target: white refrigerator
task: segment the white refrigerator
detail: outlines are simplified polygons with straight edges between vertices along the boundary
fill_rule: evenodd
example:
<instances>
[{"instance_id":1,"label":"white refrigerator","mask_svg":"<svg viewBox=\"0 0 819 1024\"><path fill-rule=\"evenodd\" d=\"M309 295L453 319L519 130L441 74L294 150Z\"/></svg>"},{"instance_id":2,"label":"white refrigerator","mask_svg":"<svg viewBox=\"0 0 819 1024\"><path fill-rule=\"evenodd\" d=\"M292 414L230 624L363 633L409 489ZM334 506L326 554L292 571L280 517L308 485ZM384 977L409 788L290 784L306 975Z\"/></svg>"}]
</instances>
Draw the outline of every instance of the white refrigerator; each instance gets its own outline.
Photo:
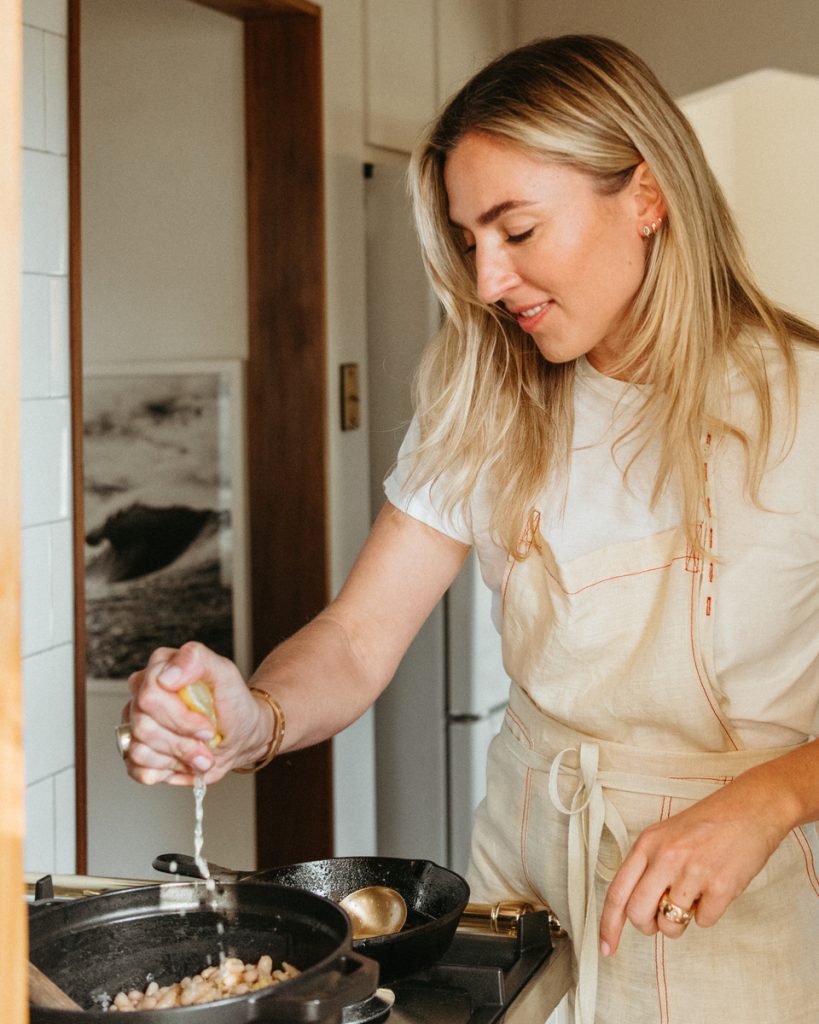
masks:
<instances>
[{"instance_id":1,"label":"white refrigerator","mask_svg":"<svg viewBox=\"0 0 819 1024\"><path fill-rule=\"evenodd\" d=\"M429 858L463 873L466 867L473 814L485 790L486 753L490 740L500 727L510 685L502 667L500 639L490 617L491 598L473 557L413 643L388 690L376 705L376 743L378 846L380 855ZM422 350L437 326L438 308L422 268L405 186L406 157L385 153L378 163L364 165L367 236L368 337L368 399L365 419L371 450L371 500L373 516L384 502L382 481L391 466L411 416L411 384Z\"/></svg>"}]
</instances>

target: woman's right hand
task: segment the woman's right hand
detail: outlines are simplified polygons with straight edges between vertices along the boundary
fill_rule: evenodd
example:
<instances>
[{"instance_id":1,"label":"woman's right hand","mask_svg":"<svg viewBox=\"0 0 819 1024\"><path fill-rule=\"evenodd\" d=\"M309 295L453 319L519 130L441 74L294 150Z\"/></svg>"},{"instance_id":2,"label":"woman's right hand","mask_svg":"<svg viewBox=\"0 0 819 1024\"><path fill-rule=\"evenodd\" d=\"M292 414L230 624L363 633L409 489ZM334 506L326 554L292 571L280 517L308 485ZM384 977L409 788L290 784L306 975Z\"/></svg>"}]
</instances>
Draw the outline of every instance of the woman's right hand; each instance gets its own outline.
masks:
<instances>
[{"instance_id":1,"label":"woman's right hand","mask_svg":"<svg viewBox=\"0 0 819 1024\"><path fill-rule=\"evenodd\" d=\"M124 710L123 719L131 724L131 741L125 758L128 774L145 785L166 782L175 785L192 785L195 775L202 775L207 783L217 781L234 768L259 758L268 746L273 727L272 713L265 703L254 698L237 667L232 662L199 643L191 642L179 648L159 648L153 652L145 668L132 674L128 680L132 698ZM189 709L178 693L181 688L200 680L209 685L213 693L221 741L214 749L208 743L215 736L212 725L206 717Z\"/></svg>"}]
</instances>

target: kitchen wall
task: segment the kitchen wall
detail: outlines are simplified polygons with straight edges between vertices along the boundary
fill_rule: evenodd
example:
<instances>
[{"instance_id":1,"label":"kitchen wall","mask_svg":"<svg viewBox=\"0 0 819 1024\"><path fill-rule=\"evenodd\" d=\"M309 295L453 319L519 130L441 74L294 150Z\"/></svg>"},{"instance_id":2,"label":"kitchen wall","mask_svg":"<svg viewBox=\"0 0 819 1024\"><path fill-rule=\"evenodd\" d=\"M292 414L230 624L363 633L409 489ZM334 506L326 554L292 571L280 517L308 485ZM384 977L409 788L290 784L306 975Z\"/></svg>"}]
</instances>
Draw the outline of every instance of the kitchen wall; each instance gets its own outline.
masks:
<instances>
[{"instance_id":1,"label":"kitchen wall","mask_svg":"<svg viewBox=\"0 0 819 1024\"><path fill-rule=\"evenodd\" d=\"M819 73L819 5L813 0L786 0L773 6L769 0L723 0L719 3L701 2L668 2L664 0L628 0L624 4L594 0L518 0L514 5L513 23L516 40L520 43L542 36L579 32L612 36L632 48L650 64L672 95L682 96L760 68L778 68L815 75Z\"/></svg>"},{"instance_id":2,"label":"kitchen wall","mask_svg":"<svg viewBox=\"0 0 819 1024\"><path fill-rule=\"evenodd\" d=\"M66 0L24 0L25 48L23 398L23 586L27 775L27 869L73 871L75 842L72 629L67 279ZM328 486L330 498L331 591L337 591L365 536L370 520L366 394L362 430L343 433L338 429L337 366L343 362L357 362L366 370L366 312L363 162L378 151L367 145L365 23L368 10L389 7L357 0L336 0L323 6L323 48L325 91L325 183L327 238L328 364ZM507 41L508 6L498 0L439 0L416 7L433 45L435 87L432 106L478 64ZM99 280L130 294L134 316L118 320L104 301L85 309L88 359L94 361L169 354L182 332L167 331L174 311L165 298L145 313L143 282L112 279L118 268L102 266ZM335 742L336 853L375 851L375 800L373 718L369 713ZM162 0L135 0L114 5L97 0L98 11L115 11L118 24L136 32L135 12L145 6L222 17L185 3L172 4ZM202 320L192 326L238 355L243 354L242 312L234 306L230 333L208 330ZM120 240L125 263L138 257L168 276L167 247L131 252L131 238L124 232ZM235 294L243 288L235 247L222 254L228 291ZM114 131L118 121L139 113L116 108L116 95L100 96L100 114ZM94 192L116 214L117 204L100 178ZM88 238L105 229L88 209ZM144 212L157 223L159 210ZM175 311L180 318L196 310Z\"/></svg>"},{"instance_id":3,"label":"kitchen wall","mask_svg":"<svg viewBox=\"0 0 819 1024\"><path fill-rule=\"evenodd\" d=\"M184 364L194 372L203 359L214 365L244 360L248 345L244 107L243 26L237 19L183 0L81 0L81 158L83 351L87 395L94 384L93 368L138 362L157 372L166 363ZM91 874L151 877L151 861L158 853L191 849L194 804L189 791L175 787L144 787L127 777L113 742L113 731L130 696L126 680L89 679L87 689L87 730L88 870ZM252 776L230 774L217 786L210 787L205 806L206 820L220 824L207 830L206 856L217 863L255 867L255 785ZM99 527L87 502L86 528ZM131 827L137 821L151 821L151 829ZM112 828L126 806L128 819Z\"/></svg>"},{"instance_id":4,"label":"kitchen wall","mask_svg":"<svg viewBox=\"0 0 819 1024\"><path fill-rule=\"evenodd\" d=\"M23 256L21 386L22 536L22 636L26 783L25 868L56 872L74 871L75 851L73 685L73 637L68 344L68 286L66 0L24 0L23 167Z\"/></svg>"}]
</instances>

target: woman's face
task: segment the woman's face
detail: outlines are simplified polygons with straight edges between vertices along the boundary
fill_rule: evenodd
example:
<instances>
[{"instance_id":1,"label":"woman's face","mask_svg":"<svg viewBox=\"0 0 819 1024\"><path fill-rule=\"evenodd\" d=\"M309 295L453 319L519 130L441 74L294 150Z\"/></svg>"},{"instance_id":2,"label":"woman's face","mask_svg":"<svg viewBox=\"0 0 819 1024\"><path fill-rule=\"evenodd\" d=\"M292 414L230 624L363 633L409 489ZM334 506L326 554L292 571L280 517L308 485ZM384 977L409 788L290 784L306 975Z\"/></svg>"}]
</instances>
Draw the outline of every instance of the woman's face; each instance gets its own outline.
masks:
<instances>
[{"instance_id":1,"label":"woman's face","mask_svg":"<svg viewBox=\"0 0 819 1024\"><path fill-rule=\"evenodd\" d=\"M466 135L447 158L444 175L451 221L463 231L465 249L473 250L477 293L482 302L502 305L533 338L541 353L549 362L562 363L586 354L594 367L604 373L623 347L622 324L646 272L643 225L658 217L656 190L645 187L646 166L641 163L627 185L613 197L598 194L590 177L574 169L533 157L495 137L475 133Z\"/></svg>"}]
</instances>

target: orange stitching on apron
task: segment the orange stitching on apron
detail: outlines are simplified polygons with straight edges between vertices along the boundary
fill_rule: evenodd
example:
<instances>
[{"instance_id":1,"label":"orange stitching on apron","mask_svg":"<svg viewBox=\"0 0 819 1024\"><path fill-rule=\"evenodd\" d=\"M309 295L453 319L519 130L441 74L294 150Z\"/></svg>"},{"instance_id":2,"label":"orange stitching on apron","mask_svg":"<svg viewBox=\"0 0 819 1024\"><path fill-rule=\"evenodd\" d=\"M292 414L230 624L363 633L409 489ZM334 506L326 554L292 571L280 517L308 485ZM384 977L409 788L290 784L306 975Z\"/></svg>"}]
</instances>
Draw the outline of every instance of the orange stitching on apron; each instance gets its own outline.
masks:
<instances>
[{"instance_id":1,"label":"orange stitching on apron","mask_svg":"<svg viewBox=\"0 0 819 1024\"><path fill-rule=\"evenodd\" d=\"M520 730L525 738L531 750L534 750L534 743L523 722L513 709L507 706L506 713L511 720L513 720Z\"/></svg>"},{"instance_id":2,"label":"orange stitching on apron","mask_svg":"<svg viewBox=\"0 0 819 1024\"><path fill-rule=\"evenodd\" d=\"M697 781L712 782L718 784L724 785L733 780L733 777L724 776L722 777L685 776L670 776L669 779L676 781Z\"/></svg>"},{"instance_id":3,"label":"orange stitching on apron","mask_svg":"<svg viewBox=\"0 0 819 1024\"><path fill-rule=\"evenodd\" d=\"M584 591L605 583L646 574L671 568L674 562L685 560L688 556L677 556L671 559L668 563L630 572L615 575L591 582L573 591L568 590L563 587L559 579L550 571L548 567L544 566L544 570L555 582L561 591L568 596L574 596Z\"/></svg>"},{"instance_id":4,"label":"orange stitching on apron","mask_svg":"<svg viewBox=\"0 0 819 1024\"><path fill-rule=\"evenodd\" d=\"M532 786L534 769L527 768L524 786L525 790L523 812L521 821L520 840L520 850L521 864L525 880L536 902L548 905L548 901L539 888L533 881L528 867L527 846L526 838L528 830L528 821L531 804Z\"/></svg>"},{"instance_id":5,"label":"orange stitching on apron","mask_svg":"<svg viewBox=\"0 0 819 1024\"><path fill-rule=\"evenodd\" d=\"M705 612L706 616L711 616L712 599L709 595L706 600L706 608Z\"/></svg>"},{"instance_id":6,"label":"orange stitching on apron","mask_svg":"<svg viewBox=\"0 0 819 1024\"><path fill-rule=\"evenodd\" d=\"M819 896L819 877L817 877L816 869L813 858L813 853L812 848L802 828L797 826L791 833L799 846L805 861L806 872L808 877L809 882L816 895Z\"/></svg>"},{"instance_id":7,"label":"orange stitching on apron","mask_svg":"<svg viewBox=\"0 0 819 1024\"><path fill-rule=\"evenodd\" d=\"M733 739L729 730L713 703L701 676L700 669L697 659L694 632L694 622L695 598L694 589L695 577L692 575L692 589L690 607L690 636L692 660L698 680L707 703L729 741L734 749L738 750L739 748Z\"/></svg>"},{"instance_id":8,"label":"orange stitching on apron","mask_svg":"<svg viewBox=\"0 0 819 1024\"><path fill-rule=\"evenodd\" d=\"M655 967L659 1012L659 1024L668 1024L669 1017L667 995L667 987L665 979L665 936L659 932L655 936Z\"/></svg>"},{"instance_id":9,"label":"orange stitching on apron","mask_svg":"<svg viewBox=\"0 0 819 1024\"><path fill-rule=\"evenodd\" d=\"M665 936L661 931L655 934L655 972L657 984L660 1019L660 1024L666 1024L669 1020L669 998L665 959ZM671 797L663 796L659 821L667 820L671 815Z\"/></svg>"},{"instance_id":10,"label":"orange stitching on apron","mask_svg":"<svg viewBox=\"0 0 819 1024\"><path fill-rule=\"evenodd\" d=\"M502 586L501 595L501 601L502 611L505 611L508 588L512 573L514 569L519 563L515 559L510 559L510 565L506 571L506 575Z\"/></svg>"},{"instance_id":11,"label":"orange stitching on apron","mask_svg":"<svg viewBox=\"0 0 819 1024\"><path fill-rule=\"evenodd\" d=\"M542 514L536 509L531 509L526 523L519 536L517 544L517 550L523 557L527 557L536 537ZM505 607L508 588L512 572L520 560L510 557L501 589L501 606L503 611ZM535 548L539 550L537 543Z\"/></svg>"},{"instance_id":12,"label":"orange stitching on apron","mask_svg":"<svg viewBox=\"0 0 819 1024\"><path fill-rule=\"evenodd\" d=\"M521 864L525 880L535 898L543 903L547 903L537 887L533 884L528 867L526 838L528 829L528 821L531 802L531 794L533 773L534 769L527 767L524 783L524 798L521 819L519 842ZM507 708L506 715L515 722L525 738L530 750L534 750L535 746L533 741L520 718L511 708Z\"/></svg>"}]
</instances>

